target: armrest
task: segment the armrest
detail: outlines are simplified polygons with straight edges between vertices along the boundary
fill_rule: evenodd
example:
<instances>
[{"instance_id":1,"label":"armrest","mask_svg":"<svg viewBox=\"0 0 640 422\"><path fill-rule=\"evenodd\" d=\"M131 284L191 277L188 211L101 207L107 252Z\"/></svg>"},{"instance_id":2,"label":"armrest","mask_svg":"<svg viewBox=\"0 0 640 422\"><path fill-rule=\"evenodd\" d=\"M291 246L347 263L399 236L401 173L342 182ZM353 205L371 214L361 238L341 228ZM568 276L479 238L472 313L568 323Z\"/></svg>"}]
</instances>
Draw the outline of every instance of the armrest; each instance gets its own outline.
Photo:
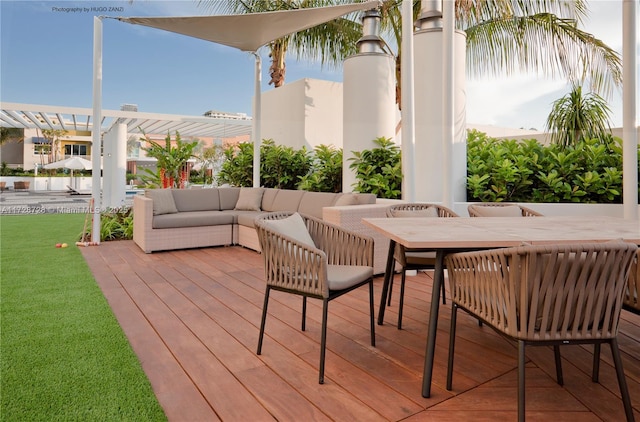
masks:
<instances>
[{"instance_id":1,"label":"armrest","mask_svg":"<svg viewBox=\"0 0 640 422\"><path fill-rule=\"evenodd\" d=\"M151 198L140 195L135 195L133 198L133 209L134 231L139 231L141 232L152 229L153 212L153 201Z\"/></svg>"}]
</instances>

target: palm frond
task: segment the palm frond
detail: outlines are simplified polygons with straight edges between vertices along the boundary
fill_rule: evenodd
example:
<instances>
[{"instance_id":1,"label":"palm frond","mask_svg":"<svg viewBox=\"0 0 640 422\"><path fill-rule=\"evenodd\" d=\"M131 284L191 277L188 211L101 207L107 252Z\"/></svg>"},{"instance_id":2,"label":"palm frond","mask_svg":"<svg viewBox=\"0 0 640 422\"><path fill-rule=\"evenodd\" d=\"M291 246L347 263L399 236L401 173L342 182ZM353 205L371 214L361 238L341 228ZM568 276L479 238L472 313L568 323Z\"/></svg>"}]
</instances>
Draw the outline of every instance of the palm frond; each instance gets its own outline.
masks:
<instances>
[{"instance_id":1,"label":"palm frond","mask_svg":"<svg viewBox=\"0 0 640 422\"><path fill-rule=\"evenodd\" d=\"M540 13L535 15L488 21L467 29L467 63L470 77L482 74L494 76L524 71L531 71L553 77L563 77L573 81L588 81L592 90L606 97L610 97L614 86L622 84L621 59L618 53L613 50L600 40L578 28L574 20L561 18L549 13Z\"/></svg>"}]
</instances>

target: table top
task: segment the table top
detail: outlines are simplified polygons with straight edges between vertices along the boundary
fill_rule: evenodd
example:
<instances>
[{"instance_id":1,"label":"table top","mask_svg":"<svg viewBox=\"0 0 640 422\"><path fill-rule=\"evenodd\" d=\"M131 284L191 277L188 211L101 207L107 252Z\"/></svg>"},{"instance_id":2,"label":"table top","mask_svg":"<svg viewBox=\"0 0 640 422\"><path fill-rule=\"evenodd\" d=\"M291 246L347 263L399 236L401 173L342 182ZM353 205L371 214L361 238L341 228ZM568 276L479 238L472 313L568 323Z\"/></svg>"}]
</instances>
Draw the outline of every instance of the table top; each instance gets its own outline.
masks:
<instances>
[{"instance_id":1,"label":"table top","mask_svg":"<svg viewBox=\"0 0 640 422\"><path fill-rule=\"evenodd\" d=\"M619 239L640 245L640 221L604 216L541 217L429 218L422 217L412 218L365 218L362 222L408 248L485 248L518 246L525 242L531 244L600 242Z\"/></svg>"}]
</instances>

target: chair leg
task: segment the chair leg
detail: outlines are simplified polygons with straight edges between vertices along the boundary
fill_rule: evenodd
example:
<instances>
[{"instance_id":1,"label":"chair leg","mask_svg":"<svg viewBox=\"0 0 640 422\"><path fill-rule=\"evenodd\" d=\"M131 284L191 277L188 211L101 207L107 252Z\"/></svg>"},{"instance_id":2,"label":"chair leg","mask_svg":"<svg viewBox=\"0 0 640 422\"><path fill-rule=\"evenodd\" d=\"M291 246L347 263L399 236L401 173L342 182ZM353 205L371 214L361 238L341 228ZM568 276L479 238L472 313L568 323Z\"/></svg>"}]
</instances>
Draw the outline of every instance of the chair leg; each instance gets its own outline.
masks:
<instances>
[{"instance_id":1,"label":"chair leg","mask_svg":"<svg viewBox=\"0 0 640 422\"><path fill-rule=\"evenodd\" d=\"M321 344L320 357L319 380L319 384L324 384L325 357L326 347L327 322L328 308L328 300L326 297L323 301L322 327L321 330Z\"/></svg>"},{"instance_id":2,"label":"chair leg","mask_svg":"<svg viewBox=\"0 0 640 422\"><path fill-rule=\"evenodd\" d=\"M306 319L307 297L305 296L303 296L302 309L302 315L301 330L304 331L306 330Z\"/></svg>"},{"instance_id":3,"label":"chair leg","mask_svg":"<svg viewBox=\"0 0 640 422\"><path fill-rule=\"evenodd\" d=\"M442 304L445 305L446 305L446 296L445 287L445 283L443 282L441 286L442 300Z\"/></svg>"},{"instance_id":4,"label":"chair leg","mask_svg":"<svg viewBox=\"0 0 640 422\"><path fill-rule=\"evenodd\" d=\"M592 375L592 381L597 383L598 381L599 383L599 372L600 358L601 344L599 343L595 343L594 346L593 364Z\"/></svg>"},{"instance_id":5,"label":"chair leg","mask_svg":"<svg viewBox=\"0 0 640 422\"><path fill-rule=\"evenodd\" d=\"M617 340L616 338L612 338L610 342L611 349L615 366L617 378L624 407L625 411L627 422L634 422L634 417L628 389L623 369L623 366L619 351Z\"/></svg>"},{"instance_id":6,"label":"chair leg","mask_svg":"<svg viewBox=\"0 0 640 422\"><path fill-rule=\"evenodd\" d=\"M374 300L374 293L373 280L372 278L369 282L370 309L370 319L371 341L371 346L375 348L375 333Z\"/></svg>"},{"instance_id":7,"label":"chair leg","mask_svg":"<svg viewBox=\"0 0 640 422\"><path fill-rule=\"evenodd\" d=\"M268 305L270 290L269 286L266 287L264 302L263 305L263 310L261 319L261 323L257 351L257 355L260 355L262 347L266 318Z\"/></svg>"},{"instance_id":8,"label":"chair leg","mask_svg":"<svg viewBox=\"0 0 640 422\"><path fill-rule=\"evenodd\" d=\"M403 313L404 295L405 289L406 273L406 269L404 266L402 269L401 284L400 295L398 313L398 320L397 327L398 329L402 329L402 319Z\"/></svg>"},{"instance_id":9,"label":"chair leg","mask_svg":"<svg viewBox=\"0 0 640 422\"><path fill-rule=\"evenodd\" d=\"M525 422L525 345L524 341L518 341L518 422Z\"/></svg>"},{"instance_id":10,"label":"chair leg","mask_svg":"<svg viewBox=\"0 0 640 422\"><path fill-rule=\"evenodd\" d=\"M457 317L457 306L454 302L452 305L450 328L449 347L446 388L448 391L452 390L452 385L453 365L454 361L455 341L455 337Z\"/></svg>"},{"instance_id":11,"label":"chair leg","mask_svg":"<svg viewBox=\"0 0 640 422\"><path fill-rule=\"evenodd\" d=\"M391 306L391 300L393 284L394 277L395 271L395 261L394 259L391 269L391 273L388 290L387 301L387 306Z\"/></svg>"},{"instance_id":12,"label":"chair leg","mask_svg":"<svg viewBox=\"0 0 640 422\"><path fill-rule=\"evenodd\" d=\"M553 346L554 350L554 353L556 369L557 383L562 386L564 384L563 381L562 363L561 360L560 347L559 345L555 345Z\"/></svg>"}]
</instances>

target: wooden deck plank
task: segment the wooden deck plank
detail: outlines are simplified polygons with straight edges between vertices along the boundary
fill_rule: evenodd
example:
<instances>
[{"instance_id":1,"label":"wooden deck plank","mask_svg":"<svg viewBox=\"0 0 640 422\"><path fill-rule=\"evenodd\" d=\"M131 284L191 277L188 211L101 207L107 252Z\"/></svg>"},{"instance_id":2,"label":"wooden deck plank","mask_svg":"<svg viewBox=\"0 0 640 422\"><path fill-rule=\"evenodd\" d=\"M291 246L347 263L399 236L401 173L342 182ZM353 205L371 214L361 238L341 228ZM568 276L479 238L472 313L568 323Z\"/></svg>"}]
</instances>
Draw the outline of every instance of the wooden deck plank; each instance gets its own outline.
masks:
<instances>
[{"instance_id":1,"label":"wooden deck plank","mask_svg":"<svg viewBox=\"0 0 640 422\"><path fill-rule=\"evenodd\" d=\"M306 331L300 331L301 298L275 291L270 300L262 356L255 355L264 294L262 255L240 247L222 247L144 254L132 241L119 241L81 250L140 361L169 420L391 420L395 421L512 420L516 418L516 346L465 314L459 312L453 391L445 390L451 304L440 307L432 395L431 399L420 396L432 278L430 272L407 278L403 330L396 329L399 275L396 279L393 300L384 325L376 325L376 348L369 346L368 289L362 288L331 302L329 310L325 385L318 385L318 378L321 302L309 300ZM599 385L590 381L592 346L573 346L562 349L565 386L557 385L552 350L546 346L527 348L527 417L529 421L544 420L619 420L624 414L608 347L603 347ZM640 317L623 311L619 340L636 418L640 415ZM382 277L375 278L375 307L379 305Z\"/></svg>"}]
</instances>

